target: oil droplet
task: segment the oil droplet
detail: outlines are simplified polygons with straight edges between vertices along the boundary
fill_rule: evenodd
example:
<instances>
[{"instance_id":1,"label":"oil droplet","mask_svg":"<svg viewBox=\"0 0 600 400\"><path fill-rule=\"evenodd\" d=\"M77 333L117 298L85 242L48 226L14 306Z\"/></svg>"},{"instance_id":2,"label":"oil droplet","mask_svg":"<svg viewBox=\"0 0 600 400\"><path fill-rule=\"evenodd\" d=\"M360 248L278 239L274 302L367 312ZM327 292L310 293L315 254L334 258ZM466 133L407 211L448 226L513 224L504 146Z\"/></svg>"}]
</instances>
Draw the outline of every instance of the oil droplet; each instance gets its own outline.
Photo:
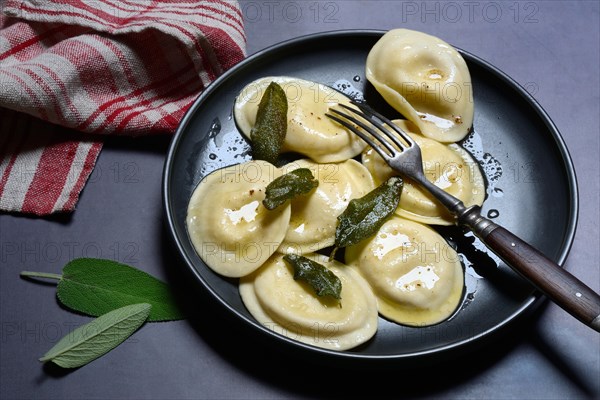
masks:
<instances>
[{"instance_id":1,"label":"oil droplet","mask_svg":"<svg viewBox=\"0 0 600 400\"><path fill-rule=\"evenodd\" d=\"M209 129L208 134L209 139L212 139L216 147L220 147L222 145L223 139L223 135L219 135L221 132L222 127L221 124L220 120L218 117L214 118Z\"/></svg>"},{"instance_id":2,"label":"oil droplet","mask_svg":"<svg viewBox=\"0 0 600 400\"><path fill-rule=\"evenodd\" d=\"M502 189L498 188L494 188L491 193L493 197L503 197L504 193L504 191Z\"/></svg>"},{"instance_id":3,"label":"oil droplet","mask_svg":"<svg viewBox=\"0 0 600 400\"><path fill-rule=\"evenodd\" d=\"M363 93L359 90L353 86L351 82L346 80L341 79L333 83L333 87L352 99L359 102L364 100Z\"/></svg>"},{"instance_id":4,"label":"oil droplet","mask_svg":"<svg viewBox=\"0 0 600 400\"><path fill-rule=\"evenodd\" d=\"M360 76L357 75L353 77L353 79L355 82L359 82L361 80Z\"/></svg>"},{"instance_id":5,"label":"oil droplet","mask_svg":"<svg viewBox=\"0 0 600 400\"><path fill-rule=\"evenodd\" d=\"M468 151L479 164L486 180L487 193L492 196L497 197L501 197L503 194L502 190L501 192L495 191L496 186L503 174L503 169L500 161L491 155L490 153L484 152L484 148L482 138L476 131L472 131L461 143L464 149Z\"/></svg>"},{"instance_id":6,"label":"oil droplet","mask_svg":"<svg viewBox=\"0 0 600 400\"><path fill-rule=\"evenodd\" d=\"M217 157L217 155L213 153L211 153L210 155L209 153L209 157L211 160L215 160Z\"/></svg>"},{"instance_id":7,"label":"oil droplet","mask_svg":"<svg viewBox=\"0 0 600 400\"><path fill-rule=\"evenodd\" d=\"M502 167L499 161L493 157L490 153L484 153L482 159L480 163L487 174L490 180L497 182L502 175L503 171Z\"/></svg>"},{"instance_id":8,"label":"oil droplet","mask_svg":"<svg viewBox=\"0 0 600 400\"><path fill-rule=\"evenodd\" d=\"M474 301L476 289L474 289L474 290L467 293L464 299L462 304L461 309L465 309L466 308ZM476 286L476 281L475 284Z\"/></svg>"},{"instance_id":9,"label":"oil droplet","mask_svg":"<svg viewBox=\"0 0 600 400\"><path fill-rule=\"evenodd\" d=\"M488 211L487 216L489 218L497 218L499 215L499 211L496 209L492 209Z\"/></svg>"},{"instance_id":10,"label":"oil droplet","mask_svg":"<svg viewBox=\"0 0 600 400\"><path fill-rule=\"evenodd\" d=\"M218 118L214 118L209 129L208 133L208 137L210 138L214 138L220 133L221 129L221 124L219 118L217 117Z\"/></svg>"}]
</instances>

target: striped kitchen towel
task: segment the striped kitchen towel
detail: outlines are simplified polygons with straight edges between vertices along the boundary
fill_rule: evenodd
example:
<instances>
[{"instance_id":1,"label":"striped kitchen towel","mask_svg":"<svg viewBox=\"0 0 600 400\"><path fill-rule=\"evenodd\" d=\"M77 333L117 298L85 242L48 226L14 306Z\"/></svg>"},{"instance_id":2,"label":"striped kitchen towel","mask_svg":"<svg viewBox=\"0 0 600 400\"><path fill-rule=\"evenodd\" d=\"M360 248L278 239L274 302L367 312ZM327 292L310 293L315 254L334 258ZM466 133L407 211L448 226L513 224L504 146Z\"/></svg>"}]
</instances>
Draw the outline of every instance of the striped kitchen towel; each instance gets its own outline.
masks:
<instances>
[{"instance_id":1,"label":"striped kitchen towel","mask_svg":"<svg viewBox=\"0 0 600 400\"><path fill-rule=\"evenodd\" d=\"M101 134L145 135L174 132L185 112L201 91L220 74L245 57L245 37L242 15L237 1L225 0L95 0L91 1L59 0L5 0L0 3L0 173L0 211L18 212L42 215L73 210L102 146Z\"/></svg>"}]
</instances>

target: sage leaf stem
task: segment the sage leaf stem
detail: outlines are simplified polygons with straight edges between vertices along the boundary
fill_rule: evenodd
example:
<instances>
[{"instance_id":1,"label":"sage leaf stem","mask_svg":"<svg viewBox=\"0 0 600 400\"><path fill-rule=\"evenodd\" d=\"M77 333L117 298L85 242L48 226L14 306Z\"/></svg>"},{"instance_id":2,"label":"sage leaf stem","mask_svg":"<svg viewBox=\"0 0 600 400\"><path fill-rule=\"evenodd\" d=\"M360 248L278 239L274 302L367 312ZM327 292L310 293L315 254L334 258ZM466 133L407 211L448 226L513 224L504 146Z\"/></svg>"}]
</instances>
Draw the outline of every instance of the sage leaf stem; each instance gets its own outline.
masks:
<instances>
[{"instance_id":1,"label":"sage leaf stem","mask_svg":"<svg viewBox=\"0 0 600 400\"><path fill-rule=\"evenodd\" d=\"M26 271L22 271L20 274L21 277L40 278L45 278L59 280L62 278L62 275L53 273L38 272Z\"/></svg>"}]
</instances>

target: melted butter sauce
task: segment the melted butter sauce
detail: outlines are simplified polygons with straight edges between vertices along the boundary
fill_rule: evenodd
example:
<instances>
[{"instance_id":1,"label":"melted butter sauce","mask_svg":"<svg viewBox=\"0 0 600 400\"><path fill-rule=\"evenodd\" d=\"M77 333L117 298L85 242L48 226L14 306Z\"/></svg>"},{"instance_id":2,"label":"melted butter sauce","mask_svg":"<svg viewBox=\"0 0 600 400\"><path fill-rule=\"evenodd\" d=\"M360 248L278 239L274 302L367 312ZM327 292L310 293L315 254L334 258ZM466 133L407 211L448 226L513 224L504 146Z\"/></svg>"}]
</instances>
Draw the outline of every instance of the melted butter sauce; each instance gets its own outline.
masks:
<instances>
[{"instance_id":1,"label":"melted butter sauce","mask_svg":"<svg viewBox=\"0 0 600 400\"><path fill-rule=\"evenodd\" d=\"M216 116L203 139L194 145L194 153L200 155L191 159L187 169L190 184L198 172L203 176L221 167L251 160L250 146L246 139L235 129L221 130L221 120ZM465 270L465 297L461 308L466 307L475 297L479 280L485 279L486 273L498 267L501 261L473 236L456 227L439 227L435 229L449 241L458 252ZM496 186L502 174L502 166L499 161L484 150L482 139L477 132L473 131L459 144L471 154L482 168L486 182L487 196L502 197L504 191ZM385 237L378 237L377 257L381 259L401 242L410 248L410 239L404 234L393 235L388 233ZM238 210L229 210L228 216L234 225L243 221L250 222L256 218L259 204L255 201L244 206ZM350 80L343 79L337 80L332 86L359 102L364 100L362 89L352 85L362 81L358 75ZM443 188L450 186L450 181L444 172L434 184ZM422 284L435 284L435 277L426 275ZM408 282L411 274L414 270L397 280L401 282ZM488 217L495 218L499 215L498 209L489 211ZM441 124L452 125L452 121L441 119ZM295 229L301 231L306 227L302 224ZM430 79L437 79L436 75ZM231 121L231 114L227 119Z\"/></svg>"},{"instance_id":2,"label":"melted butter sauce","mask_svg":"<svg viewBox=\"0 0 600 400\"><path fill-rule=\"evenodd\" d=\"M258 214L257 210L260 203L256 200L241 207L239 210L225 209L225 213L230 220L233 225L236 225L242 221L242 219L247 222L255 221L254 220Z\"/></svg>"},{"instance_id":3,"label":"melted butter sauce","mask_svg":"<svg viewBox=\"0 0 600 400\"><path fill-rule=\"evenodd\" d=\"M456 179L456 171L450 168L446 168L438 178L433 183L437 186L442 189L446 189L449 188Z\"/></svg>"},{"instance_id":4,"label":"melted butter sauce","mask_svg":"<svg viewBox=\"0 0 600 400\"><path fill-rule=\"evenodd\" d=\"M433 289L437 281L441 278L436 274L431 266L417 266L396 280L395 285L396 288L402 291L409 292L416 290L421 287L424 287L428 289Z\"/></svg>"},{"instance_id":5,"label":"melted butter sauce","mask_svg":"<svg viewBox=\"0 0 600 400\"><path fill-rule=\"evenodd\" d=\"M384 256L395 249L399 247L410 247L411 245L410 239L408 236L397 231L391 233L381 233L377 236L375 244L376 244L375 248L373 251L374 255L380 260L382 260Z\"/></svg>"},{"instance_id":6,"label":"melted butter sauce","mask_svg":"<svg viewBox=\"0 0 600 400\"><path fill-rule=\"evenodd\" d=\"M294 233L295 232L300 234L304 232L305 228L305 223L303 223L298 226L298 227L294 229Z\"/></svg>"},{"instance_id":7,"label":"melted butter sauce","mask_svg":"<svg viewBox=\"0 0 600 400\"><path fill-rule=\"evenodd\" d=\"M431 114L425 113L421 113L417 112L417 113L422 120L428 122L433 123L433 124L441 129L451 129L454 124L453 122L447 119L436 116Z\"/></svg>"}]
</instances>

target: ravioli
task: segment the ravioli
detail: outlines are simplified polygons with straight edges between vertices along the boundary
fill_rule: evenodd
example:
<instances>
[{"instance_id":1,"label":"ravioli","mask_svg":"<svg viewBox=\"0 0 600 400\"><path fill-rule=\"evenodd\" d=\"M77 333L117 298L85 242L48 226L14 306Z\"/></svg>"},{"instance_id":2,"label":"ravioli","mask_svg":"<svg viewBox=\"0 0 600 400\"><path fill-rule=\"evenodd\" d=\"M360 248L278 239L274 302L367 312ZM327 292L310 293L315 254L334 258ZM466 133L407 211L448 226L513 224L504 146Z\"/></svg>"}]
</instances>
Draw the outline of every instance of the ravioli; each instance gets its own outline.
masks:
<instances>
[{"instance_id":1,"label":"ravioli","mask_svg":"<svg viewBox=\"0 0 600 400\"><path fill-rule=\"evenodd\" d=\"M424 171L427 179L437 186L461 200L466 206L477 205L482 206L485 195L485 185L483 176L477 163L466 150L456 144L445 145L420 135L416 126L408 120L394 120L393 122L413 138L421 149ZM454 225L454 217L428 192L413 181L405 178L404 185L399 205L396 212L400 216L423 223L435 225ZM371 173L377 186L387 180L390 176L397 175L387 164L372 148L368 147L362 154L362 162Z\"/></svg>"},{"instance_id":2,"label":"ravioli","mask_svg":"<svg viewBox=\"0 0 600 400\"><path fill-rule=\"evenodd\" d=\"M462 298L464 286L464 273L458 255L437 232L425 225L393 215L380 229L375 237L345 249L346 263L356 267L369 284L378 300L379 314L391 320L405 325L418 326L431 325L445 320L455 312Z\"/></svg>"},{"instance_id":3,"label":"ravioli","mask_svg":"<svg viewBox=\"0 0 600 400\"><path fill-rule=\"evenodd\" d=\"M346 208L350 200L363 196L375 188L370 172L363 165L352 159L339 163L319 164L307 159L301 159L282 167L283 172L289 172L298 168L309 168L320 184L308 195L297 197L291 201L291 214L289 226L283 242L277 251L284 253L292 253L301 254L314 252L334 244L337 224L337 218Z\"/></svg>"},{"instance_id":4,"label":"ravioli","mask_svg":"<svg viewBox=\"0 0 600 400\"><path fill-rule=\"evenodd\" d=\"M471 128L473 123L474 107L470 74L464 59L452 46L438 38L421 32L404 29L394 29L383 35L372 48L368 55L366 65L366 77L389 104L405 117L417 125L423 135L441 142L456 142L464 138Z\"/></svg>"},{"instance_id":5,"label":"ravioli","mask_svg":"<svg viewBox=\"0 0 600 400\"><path fill-rule=\"evenodd\" d=\"M366 147L366 143L356 135L345 128L329 119L325 114L331 106L339 103L348 105L351 101L344 94L324 85L318 83L290 77L265 77L252 82L243 89L236 99L234 107L234 118L239 129L248 139L255 123L258 106L264 92L269 84L274 81L281 85L285 92L288 100L288 126L287 133L281 152L294 152L299 153L319 163L341 162L356 156Z\"/></svg>"},{"instance_id":6,"label":"ravioli","mask_svg":"<svg viewBox=\"0 0 600 400\"><path fill-rule=\"evenodd\" d=\"M289 223L291 208L289 204L281 206L274 210L267 210L262 204L265 194L265 188L274 179L282 175L281 171L266 161L250 161L244 163L217 170L205 177L195 189L189 202L186 221L188 232L195 249L206 265L218 274L228 277L239 277L249 274L261 266L276 250L285 236Z\"/></svg>"},{"instance_id":7,"label":"ravioli","mask_svg":"<svg viewBox=\"0 0 600 400\"><path fill-rule=\"evenodd\" d=\"M293 268L286 263L281 254L275 254L257 271L240 279L239 289L242 300L251 315L263 326L289 338L318 347L336 350L344 350L355 347L369 340L376 332L378 325L378 316L376 300L368 284L355 270L336 261L329 262L327 257L319 254L310 254L306 256L330 269L342 281L341 300L330 297L318 297L312 288L305 283L293 279Z\"/></svg>"}]
</instances>

